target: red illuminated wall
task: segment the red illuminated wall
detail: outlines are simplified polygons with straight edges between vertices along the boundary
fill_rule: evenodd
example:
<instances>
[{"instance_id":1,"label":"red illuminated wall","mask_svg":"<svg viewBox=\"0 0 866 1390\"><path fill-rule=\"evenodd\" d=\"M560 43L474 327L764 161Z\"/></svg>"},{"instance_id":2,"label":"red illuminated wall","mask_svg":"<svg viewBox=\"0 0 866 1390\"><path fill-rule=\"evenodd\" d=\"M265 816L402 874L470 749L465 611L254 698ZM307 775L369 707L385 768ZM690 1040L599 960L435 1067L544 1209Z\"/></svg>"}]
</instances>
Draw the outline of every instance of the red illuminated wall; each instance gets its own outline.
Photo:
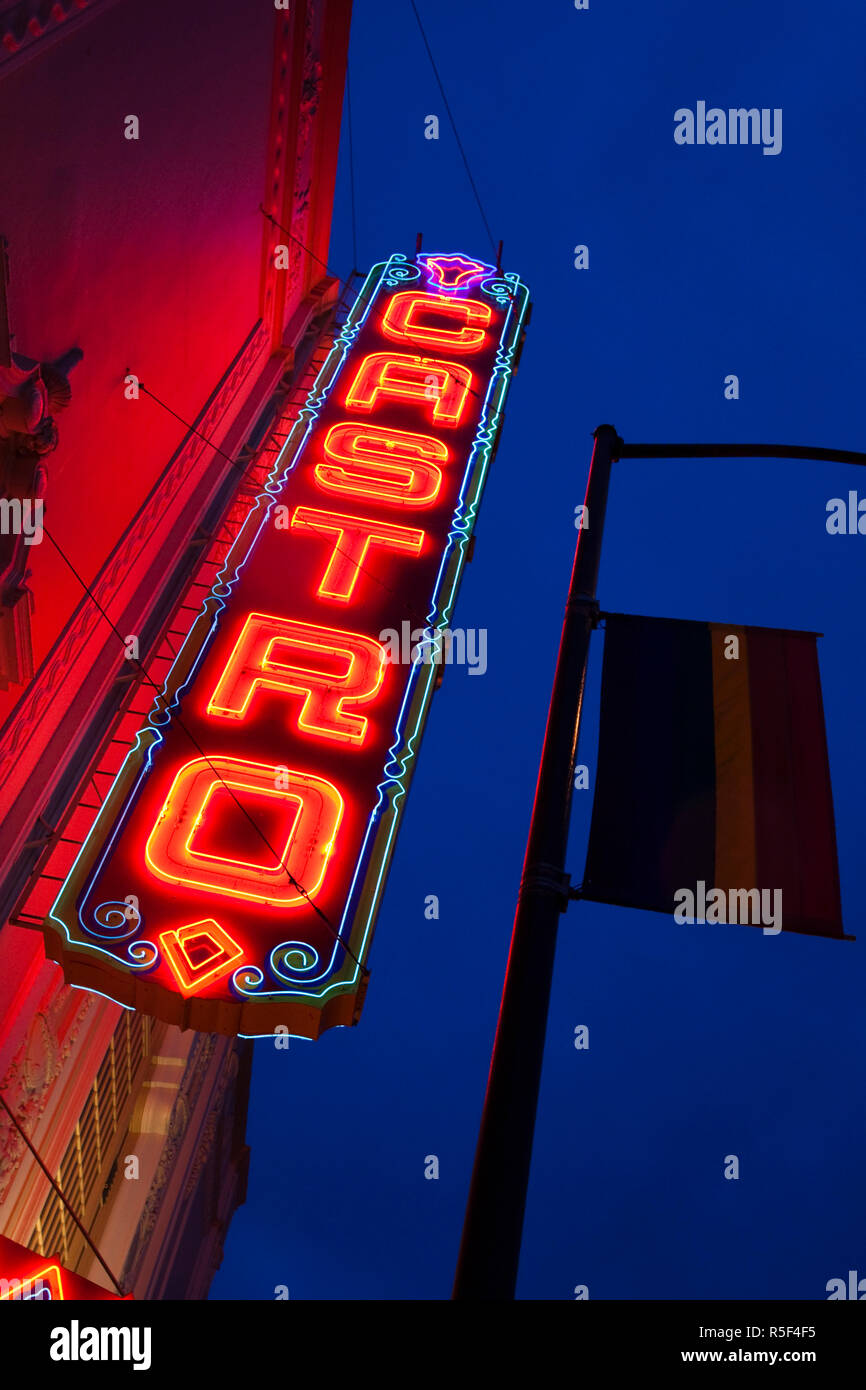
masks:
<instances>
[{"instance_id":1,"label":"red illuminated wall","mask_svg":"<svg viewBox=\"0 0 866 1390\"><path fill-rule=\"evenodd\" d=\"M19 132L17 141L3 141L4 193L0 230L9 240L11 319L19 352L47 361L78 345L86 355L72 373L73 404L59 419L61 446L49 457L45 519L85 581L90 582L185 434L182 424L146 401L133 417L121 387L128 365L186 420L193 420L258 318L263 219L257 210L264 191L274 15L266 6L231 7L148 0L147 7L121 3L0 82L0 130ZM33 548L34 643L37 666L82 595L52 545ZM124 117L132 112L141 118L140 140L124 139ZM0 693L0 720L22 692Z\"/></svg>"},{"instance_id":2,"label":"red illuminated wall","mask_svg":"<svg viewBox=\"0 0 866 1390\"><path fill-rule=\"evenodd\" d=\"M96 2L91 21L56 29L24 51L31 57L0 56L0 130L17 136L3 141L4 180L0 232L9 242L11 323L16 351L44 362L78 346L85 355L71 373L72 403L57 416L60 446L46 457L45 523L80 580L48 539L30 549L35 681L0 693L0 861L26 838L39 805L32 783L47 791L71 732L49 753L47 739L63 710L80 701L81 720L94 710L97 691L91 678L104 648L116 653L118 641L84 595L83 580L124 633L140 631L172 561L225 472L225 461L186 428L189 423L222 444L272 357L304 316L304 300L323 278L322 266L292 243L290 270L276 272L272 248L286 237L263 219L260 203L321 259L326 258L350 12L348 0L309 0L277 13L272 6L171 0ZM123 379L130 368L185 424L146 396L134 403L124 399ZM132 536L135 518L174 461L178 474ZM124 139L124 118L133 113L141 121L138 141Z\"/></svg>"},{"instance_id":3,"label":"red illuminated wall","mask_svg":"<svg viewBox=\"0 0 866 1390\"><path fill-rule=\"evenodd\" d=\"M72 402L57 418L60 446L46 457L45 525L121 633L141 633L173 599L178 561L190 548L205 511L219 501L234 470L189 424L231 457L337 289L325 272L351 10L350 0L293 0L289 11L225 0L92 0L86 4L0 3L0 125L3 159L0 234L9 241L11 322L15 352L45 362L77 346L85 355L71 373ZM121 1011L100 996L63 987L61 969L45 959L41 935L6 920L83 764L105 722L123 660L118 638L48 539L29 553L35 674L27 686L0 692L0 1085L52 1172L56 1170ZM0 1113L0 1228L26 1240L46 1184ZM185 1189L199 1139L191 1121L187 1151L166 1168L167 1197L153 1241L170 1245L179 1230L172 1204ZM263 219L259 204L310 248L311 256L293 245L289 271L275 269L273 247L288 238ZM133 404L122 396L125 370L131 369L182 418L175 418L146 397ZM213 1049L200 1094L201 1125L207 1128L208 1101L229 1053ZM111 1231L116 1261L141 1214L127 1210ZM159 1270L159 1287L170 1274L170 1255L146 1250L139 1258ZM140 119L140 140L124 140L124 117ZM194 1228L184 1236L189 1248L209 1245ZM186 1078L192 1067L179 1061L171 1076ZM200 1297L211 1274L204 1267L197 1276Z\"/></svg>"}]
</instances>

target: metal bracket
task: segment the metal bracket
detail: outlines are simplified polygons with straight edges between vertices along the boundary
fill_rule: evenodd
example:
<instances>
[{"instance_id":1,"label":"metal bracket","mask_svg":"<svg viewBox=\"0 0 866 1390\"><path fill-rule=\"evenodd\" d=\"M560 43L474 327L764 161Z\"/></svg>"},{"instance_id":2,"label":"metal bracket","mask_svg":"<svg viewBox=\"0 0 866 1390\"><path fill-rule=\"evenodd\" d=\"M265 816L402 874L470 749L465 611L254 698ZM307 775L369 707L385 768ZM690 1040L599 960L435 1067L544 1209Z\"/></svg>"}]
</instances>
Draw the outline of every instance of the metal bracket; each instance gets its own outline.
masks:
<instances>
[{"instance_id":1,"label":"metal bracket","mask_svg":"<svg viewBox=\"0 0 866 1390\"><path fill-rule=\"evenodd\" d=\"M598 600L591 596L583 594L578 594L569 599L567 606L570 610L576 608L585 613L589 620L593 630L598 627L602 615Z\"/></svg>"},{"instance_id":2,"label":"metal bracket","mask_svg":"<svg viewBox=\"0 0 866 1390\"><path fill-rule=\"evenodd\" d=\"M37 834L37 838L32 838L25 842L23 847L25 850L32 849L41 849L48 845L56 833L56 827L52 827L41 815L38 816L34 825L34 829L40 826L43 827L41 834Z\"/></svg>"},{"instance_id":3,"label":"metal bracket","mask_svg":"<svg viewBox=\"0 0 866 1390\"><path fill-rule=\"evenodd\" d=\"M559 899L560 911L564 912L567 908L572 893L570 875L559 870L554 866L543 864L535 864L524 873L522 882L524 887L531 891L536 890L551 892Z\"/></svg>"}]
</instances>

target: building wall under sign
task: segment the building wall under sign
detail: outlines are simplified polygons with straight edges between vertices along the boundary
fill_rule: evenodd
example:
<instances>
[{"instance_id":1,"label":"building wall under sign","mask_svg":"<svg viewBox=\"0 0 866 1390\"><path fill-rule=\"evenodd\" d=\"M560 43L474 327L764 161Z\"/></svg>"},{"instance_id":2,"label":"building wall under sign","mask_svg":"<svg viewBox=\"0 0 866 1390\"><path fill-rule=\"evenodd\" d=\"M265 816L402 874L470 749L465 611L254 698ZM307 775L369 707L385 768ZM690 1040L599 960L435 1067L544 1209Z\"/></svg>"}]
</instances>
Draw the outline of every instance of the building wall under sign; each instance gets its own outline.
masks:
<instances>
[{"instance_id":1,"label":"building wall under sign","mask_svg":"<svg viewBox=\"0 0 866 1390\"><path fill-rule=\"evenodd\" d=\"M0 1161L0 1192L4 1235L111 1290L111 1280L68 1212L70 1206L117 1280L137 1298L205 1298L234 1210L244 1199L249 1152L244 1141L253 1044L168 1028L142 1015L96 1000L99 1022L117 1018L106 1051L89 1087L62 1156L53 1166L56 1188L29 1158L22 1137L14 1131L7 1135ZM66 1131L68 1099L63 1083L81 1070L74 1064L77 1036L56 1037L50 1012L39 1016L37 1031L6 1076L4 1088L30 1139L47 1162L54 1140ZM57 1018L68 1001L81 1013L92 996L60 988L52 1001ZM58 1065L56 1049L65 1054L67 1065Z\"/></svg>"}]
</instances>

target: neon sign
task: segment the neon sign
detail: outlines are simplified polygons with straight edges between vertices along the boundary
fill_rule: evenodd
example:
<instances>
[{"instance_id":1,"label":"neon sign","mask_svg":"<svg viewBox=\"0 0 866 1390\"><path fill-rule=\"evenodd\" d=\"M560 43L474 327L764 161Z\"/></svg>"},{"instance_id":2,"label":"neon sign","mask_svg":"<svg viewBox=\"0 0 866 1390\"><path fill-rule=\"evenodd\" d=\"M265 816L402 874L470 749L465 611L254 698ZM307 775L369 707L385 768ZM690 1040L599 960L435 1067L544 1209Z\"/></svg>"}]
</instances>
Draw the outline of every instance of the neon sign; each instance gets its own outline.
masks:
<instances>
[{"instance_id":1,"label":"neon sign","mask_svg":"<svg viewBox=\"0 0 866 1390\"><path fill-rule=\"evenodd\" d=\"M7 1237L0 1236L0 1301L66 1301L70 1300L131 1301L132 1295L121 1296L63 1267L54 1256L41 1256Z\"/></svg>"},{"instance_id":2,"label":"neon sign","mask_svg":"<svg viewBox=\"0 0 866 1390\"><path fill-rule=\"evenodd\" d=\"M372 269L260 494L256 497L44 924L47 952L62 963L67 979L173 1023L209 1031L263 1035L280 1026L312 1038L329 1026L357 1022L366 986L366 956L437 672L419 646L401 665L385 651L381 635L409 623L435 635L448 628L528 308L528 292L517 276L463 256L394 256Z\"/></svg>"},{"instance_id":3,"label":"neon sign","mask_svg":"<svg viewBox=\"0 0 866 1390\"><path fill-rule=\"evenodd\" d=\"M5 1277L4 1283L0 1287L0 1300L8 1300L19 1299L23 1301L56 1301L65 1299L60 1265L56 1264L46 1265L33 1272L26 1273L22 1276Z\"/></svg>"}]
</instances>

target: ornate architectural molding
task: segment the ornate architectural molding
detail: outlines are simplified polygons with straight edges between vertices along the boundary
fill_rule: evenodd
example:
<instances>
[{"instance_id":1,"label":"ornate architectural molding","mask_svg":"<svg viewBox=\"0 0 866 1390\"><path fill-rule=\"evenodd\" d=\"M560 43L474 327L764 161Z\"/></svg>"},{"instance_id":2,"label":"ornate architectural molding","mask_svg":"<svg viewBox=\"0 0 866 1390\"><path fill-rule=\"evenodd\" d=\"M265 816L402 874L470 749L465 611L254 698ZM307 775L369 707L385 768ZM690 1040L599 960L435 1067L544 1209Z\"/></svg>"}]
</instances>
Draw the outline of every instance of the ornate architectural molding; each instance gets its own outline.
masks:
<instances>
[{"instance_id":1,"label":"ornate architectural molding","mask_svg":"<svg viewBox=\"0 0 866 1390\"><path fill-rule=\"evenodd\" d=\"M134 1237L127 1252L121 1277L121 1281L125 1290L133 1287L136 1275L160 1215L169 1182L185 1138L190 1117L193 1113L218 1042L217 1036L209 1034L197 1034L173 1108L168 1132Z\"/></svg>"},{"instance_id":2,"label":"ornate architectural molding","mask_svg":"<svg viewBox=\"0 0 866 1390\"><path fill-rule=\"evenodd\" d=\"M202 1134L197 1152L184 1191L184 1201L188 1200L194 1193L200 1175L209 1157L220 1123L233 1115L235 1107L233 1094L226 1101L226 1093L230 1084L237 1078L239 1067L237 1052L233 1050L228 1063L222 1072Z\"/></svg>"},{"instance_id":3,"label":"ornate architectural molding","mask_svg":"<svg viewBox=\"0 0 866 1390\"><path fill-rule=\"evenodd\" d=\"M0 234L0 503L3 513L0 541L0 690L28 682L33 673L30 621L34 598L28 582L30 578L31 543L42 540L42 507L49 473L41 461L58 446L58 431L54 416L69 405L72 395L68 374L84 354L76 347L54 362L42 362L13 352L8 298L9 260L7 240Z\"/></svg>"},{"instance_id":4,"label":"ornate architectural molding","mask_svg":"<svg viewBox=\"0 0 866 1390\"><path fill-rule=\"evenodd\" d=\"M42 53L46 47L76 31L97 14L110 8L118 0L0 0L0 77L22 62Z\"/></svg>"},{"instance_id":5,"label":"ornate architectural molding","mask_svg":"<svg viewBox=\"0 0 866 1390\"><path fill-rule=\"evenodd\" d=\"M31 1136L49 1100L52 1087L70 1056L83 1023L96 1001L96 996L82 992L76 1002L80 1005L65 1035L61 1037L63 1016L68 1010L73 991L64 985L48 1006L34 1015L25 1038L15 1055L3 1080L3 1088L6 1101L24 1131ZM5 1201L26 1150L23 1138L3 1111L0 1115L0 1205Z\"/></svg>"},{"instance_id":6,"label":"ornate architectural molding","mask_svg":"<svg viewBox=\"0 0 866 1390\"><path fill-rule=\"evenodd\" d=\"M296 13L278 12L271 103L267 183L263 208L280 226L266 222L263 251L262 316L270 326L274 348L282 341L284 306L304 293L303 273L305 252L299 242L308 245L308 213L312 183L313 136L320 97L322 69L315 32L316 6L309 2L298 6ZM284 228L297 240L289 240L289 269L276 269L275 248L287 241ZM316 264L307 281L318 279L326 268ZM300 62L292 49L301 45L303 50Z\"/></svg>"},{"instance_id":7,"label":"ornate architectural molding","mask_svg":"<svg viewBox=\"0 0 866 1390\"><path fill-rule=\"evenodd\" d=\"M288 297L295 292L301 280L304 253L303 246L308 244L308 215L313 177L313 133L320 97L322 66L315 37L315 10L309 5L305 20L303 69L291 206L290 230L297 239L291 243Z\"/></svg>"}]
</instances>

